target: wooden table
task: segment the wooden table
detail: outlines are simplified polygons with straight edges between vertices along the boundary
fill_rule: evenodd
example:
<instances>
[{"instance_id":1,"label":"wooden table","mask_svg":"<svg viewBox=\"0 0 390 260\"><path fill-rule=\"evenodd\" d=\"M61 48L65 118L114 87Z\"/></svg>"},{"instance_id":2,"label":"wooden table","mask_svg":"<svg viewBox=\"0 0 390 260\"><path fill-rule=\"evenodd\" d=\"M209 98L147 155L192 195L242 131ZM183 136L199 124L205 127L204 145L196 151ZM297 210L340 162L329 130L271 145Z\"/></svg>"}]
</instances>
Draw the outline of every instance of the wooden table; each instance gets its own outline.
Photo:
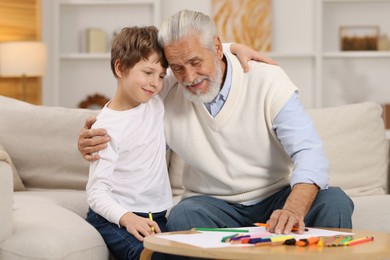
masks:
<instances>
[{"instance_id":1,"label":"wooden table","mask_svg":"<svg viewBox=\"0 0 390 260\"><path fill-rule=\"evenodd\" d=\"M279 246L245 247L211 248L202 248L172 241L154 236L149 236L144 239L144 250L141 255L141 260L149 260L154 252L158 252L177 255L211 259L234 259L257 260L270 259L274 260L285 259L327 259L331 260L338 259L382 259L390 260L390 233L384 233L372 231L342 229L341 231L355 233L354 238L359 238L367 236L374 236L374 241L369 242L353 246L329 247L318 247L315 245L305 247L278 245ZM185 231L183 232L172 232L172 234L183 234L193 231Z\"/></svg>"}]
</instances>

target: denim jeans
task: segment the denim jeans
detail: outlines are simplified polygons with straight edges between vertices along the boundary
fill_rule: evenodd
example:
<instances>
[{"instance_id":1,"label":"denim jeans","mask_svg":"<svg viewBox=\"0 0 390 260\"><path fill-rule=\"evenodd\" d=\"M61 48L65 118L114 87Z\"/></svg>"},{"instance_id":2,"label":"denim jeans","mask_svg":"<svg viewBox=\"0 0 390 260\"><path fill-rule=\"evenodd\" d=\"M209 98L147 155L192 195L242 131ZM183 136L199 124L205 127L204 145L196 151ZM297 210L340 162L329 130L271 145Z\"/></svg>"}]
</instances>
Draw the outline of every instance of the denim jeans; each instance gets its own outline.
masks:
<instances>
[{"instance_id":1,"label":"denim jeans","mask_svg":"<svg viewBox=\"0 0 390 260\"><path fill-rule=\"evenodd\" d=\"M110 222L98 214L93 211L94 210L89 209L86 220L93 226L94 226L103 238L108 248L117 260L138 260L143 249L143 242L137 239L124 228ZM158 213L153 213L153 220L157 222L162 232L166 232L166 211ZM165 259L165 255L154 253L152 260L161 260ZM148 213L138 213L132 212L142 217L148 217Z\"/></svg>"},{"instance_id":2,"label":"denim jeans","mask_svg":"<svg viewBox=\"0 0 390 260\"><path fill-rule=\"evenodd\" d=\"M211 197L205 196L195 196L183 200L172 209L169 215L167 225L168 231L188 230L197 227L235 227L252 226L256 222L266 222L270 217L274 210L283 208L285 202L292 189L288 186L255 205L247 206L234 203L229 203L225 201ZM348 228L352 228L352 215L354 206L352 201L340 188L334 187L330 187L326 190L319 190L317 196L304 220L306 226L311 227Z\"/></svg>"}]
</instances>

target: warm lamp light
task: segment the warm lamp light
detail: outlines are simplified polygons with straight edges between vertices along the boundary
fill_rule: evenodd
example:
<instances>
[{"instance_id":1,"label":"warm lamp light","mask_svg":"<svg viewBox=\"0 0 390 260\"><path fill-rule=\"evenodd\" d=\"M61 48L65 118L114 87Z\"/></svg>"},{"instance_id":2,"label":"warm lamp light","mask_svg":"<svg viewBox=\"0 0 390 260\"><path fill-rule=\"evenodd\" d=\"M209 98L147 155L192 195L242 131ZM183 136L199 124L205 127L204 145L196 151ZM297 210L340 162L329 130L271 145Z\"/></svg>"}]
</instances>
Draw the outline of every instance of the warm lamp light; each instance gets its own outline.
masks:
<instances>
[{"instance_id":1,"label":"warm lamp light","mask_svg":"<svg viewBox=\"0 0 390 260\"><path fill-rule=\"evenodd\" d=\"M44 75L46 71L47 67L47 50L45 44L41 42L33 41L22 41L20 42L6 42L0 43L0 77L21 77L23 90L24 100L26 100L26 77L39 77Z\"/></svg>"}]
</instances>

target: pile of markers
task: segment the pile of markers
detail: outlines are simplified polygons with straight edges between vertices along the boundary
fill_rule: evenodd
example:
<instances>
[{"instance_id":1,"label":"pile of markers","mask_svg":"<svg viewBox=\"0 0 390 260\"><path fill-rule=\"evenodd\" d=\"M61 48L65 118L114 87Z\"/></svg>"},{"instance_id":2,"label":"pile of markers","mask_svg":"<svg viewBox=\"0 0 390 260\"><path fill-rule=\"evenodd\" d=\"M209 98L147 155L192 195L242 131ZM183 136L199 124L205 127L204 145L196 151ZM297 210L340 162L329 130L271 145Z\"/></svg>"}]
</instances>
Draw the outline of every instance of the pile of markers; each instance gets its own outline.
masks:
<instances>
[{"instance_id":1,"label":"pile of markers","mask_svg":"<svg viewBox=\"0 0 390 260\"><path fill-rule=\"evenodd\" d=\"M292 236L281 236L259 237L245 234L245 235L237 233L232 235L226 236L221 239L221 242L227 242L235 244L252 244L256 246L264 246L287 245L300 246L302 247L312 245L316 245L320 247L325 246L331 247L338 246L351 246L371 241L373 241L374 237L366 237L354 240L352 236L345 236L323 237L313 237L302 239L297 239Z\"/></svg>"},{"instance_id":2,"label":"pile of markers","mask_svg":"<svg viewBox=\"0 0 390 260\"><path fill-rule=\"evenodd\" d=\"M342 246L351 246L360 244L372 241L374 240L374 237L370 236L357 239L353 239L353 237L351 236L344 236L338 235L340 236L329 237L324 241L324 245L329 247Z\"/></svg>"},{"instance_id":3,"label":"pile of markers","mask_svg":"<svg viewBox=\"0 0 390 260\"><path fill-rule=\"evenodd\" d=\"M252 235L246 235L234 234L232 235L223 237L220 242L229 242L235 244L252 244L256 246L265 246L284 245L288 245L305 246L313 244L317 244L320 238L315 238L299 239L295 239L294 236L280 236L260 237L256 237Z\"/></svg>"}]
</instances>

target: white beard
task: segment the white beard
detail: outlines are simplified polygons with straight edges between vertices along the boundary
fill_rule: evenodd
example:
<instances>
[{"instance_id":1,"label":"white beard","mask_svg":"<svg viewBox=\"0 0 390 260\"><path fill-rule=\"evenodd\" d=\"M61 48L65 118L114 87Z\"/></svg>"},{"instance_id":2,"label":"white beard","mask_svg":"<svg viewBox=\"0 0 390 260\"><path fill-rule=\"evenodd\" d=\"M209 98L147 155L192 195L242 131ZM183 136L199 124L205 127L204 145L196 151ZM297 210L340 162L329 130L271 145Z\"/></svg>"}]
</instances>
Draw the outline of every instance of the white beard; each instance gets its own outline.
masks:
<instances>
[{"instance_id":1,"label":"white beard","mask_svg":"<svg viewBox=\"0 0 390 260\"><path fill-rule=\"evenodd\" d=\"M185 89L184 94L185 98L194 103L201 104L207 103L213 101L220 91L222 82L222 70L220 66L218 58L217 60L216 58L214 64L215 62L216 72L215 79L213 80L207 77L202 77L197 79L192 83L183 83L184 89ZM207 92L205 93L200 93L200 90L196 90L196 94L194 94L188 89L187 89L186 85L199 83L199 82L203 80L208 80L209 82L209 88Z\"/></svg>"}]
</instances>

